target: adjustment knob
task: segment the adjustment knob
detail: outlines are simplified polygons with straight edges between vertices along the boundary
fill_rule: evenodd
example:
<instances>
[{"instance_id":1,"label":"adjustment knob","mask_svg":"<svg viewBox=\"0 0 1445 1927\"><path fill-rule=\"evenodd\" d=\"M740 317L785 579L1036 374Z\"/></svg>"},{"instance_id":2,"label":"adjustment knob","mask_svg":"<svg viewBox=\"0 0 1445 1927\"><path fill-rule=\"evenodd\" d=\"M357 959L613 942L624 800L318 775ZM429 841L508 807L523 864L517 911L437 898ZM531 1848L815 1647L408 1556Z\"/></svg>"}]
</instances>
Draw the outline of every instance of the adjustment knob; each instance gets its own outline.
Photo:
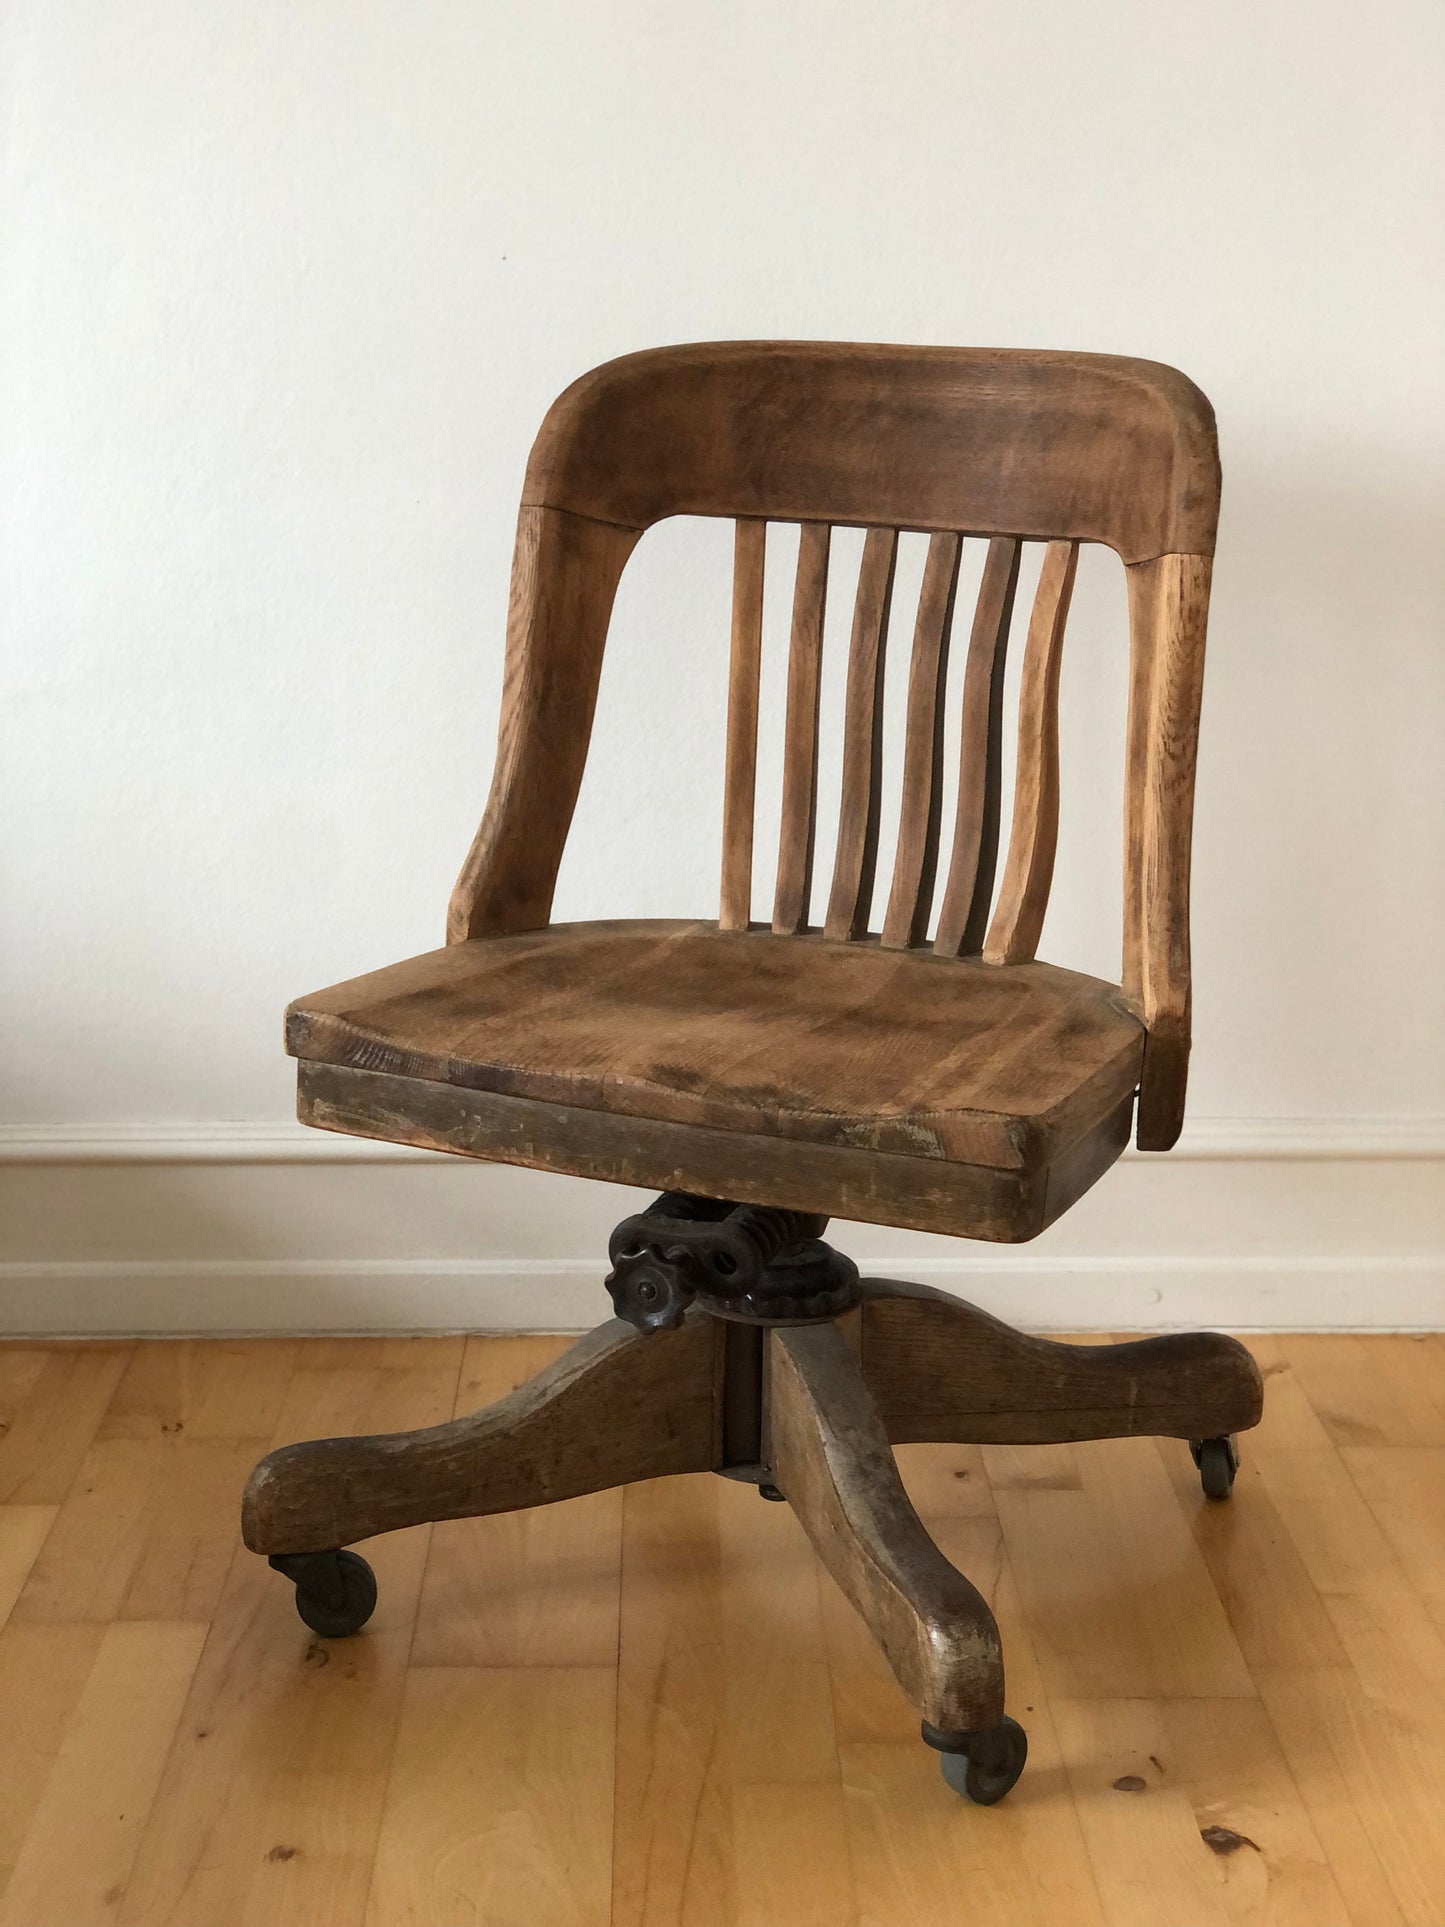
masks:
<instances>
[{"instance_id":1,"label":"adjustment knob","mask_svg":"<svg viewBox=\"0 0 1445 1927\"><path fill-rule=\"evenodd\" d=\"M694 1289L679 1276L680 1266L675 1262L676 1254L668 1254L674 1262L661 1262L649 1248L620 1253L605 1281L617 1315L644 1333L678 1328L694 1298Z\"/></svg>"}]
</instances>

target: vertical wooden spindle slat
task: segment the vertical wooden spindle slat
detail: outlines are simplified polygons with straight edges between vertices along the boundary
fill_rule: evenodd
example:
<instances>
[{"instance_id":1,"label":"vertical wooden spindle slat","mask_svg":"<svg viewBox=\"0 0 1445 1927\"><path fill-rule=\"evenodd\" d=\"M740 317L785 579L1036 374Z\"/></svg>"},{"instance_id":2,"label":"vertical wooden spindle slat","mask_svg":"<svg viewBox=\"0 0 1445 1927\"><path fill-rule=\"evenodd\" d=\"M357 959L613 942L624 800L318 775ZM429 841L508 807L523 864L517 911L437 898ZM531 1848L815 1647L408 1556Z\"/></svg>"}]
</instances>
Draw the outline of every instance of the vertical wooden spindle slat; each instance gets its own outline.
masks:
<instances>
[{"instance_id":1,"label":"vertical wooden spindle slat","mask_svg":"<svg viewBox=\"0 0 1445 1927\"><path fill-rule=\"evenodd\" d=\"M873 528L866 535L854 612L845 700L841 805L834 873L824 933L831 938L853 939L866 933L875 876L881 794L881 762L882 696L888 620L898 541L897 530Z\"/></svg>"},{"instance_id":2,"label":"vertical wooden spindle slat","mask_svg":"<svg viewBox=\"0 0 1445 1927\"><path fill-rule=\"evenodd\" d=\"M999 900L983 951L984 960L998 965L1033 959L1041 934L1049 895L1057 840L1059 789L1058 752L1058 694L1062 644L1078 557L1078 542L1050 542L1046 548L1027 638L1020 691L1018 752L1009 851Z\"/></svg>"},{"instance_id":3,"label":"vertical wooden spindle slat","mask_svg":"<svg viewBox=\"0 0 1445 1927\"><path fill-rule=\"evenodd\" d=\"M957 533L935 533L930 539L918 606L909 675L900 822L892 882L881 937L883 947L904 948L921 943L926 936L936 873L942 802L943 701L962 540Z\"/></svg>"},{"instance_id":4,"label":"vertical wooden spindle slat","mask_svg":"<svg viewBox=\"0 0 1445 1927\"><path fill-rule=\"evenodd\" d=\"M723 852L719 924L721 929L746 930L750 920L766 522L740 519L736 522L723 824Z\"/></svg>"},{"instance_id":5,"label":"vertical wooden spindle slat","mask_svg":"<svg viewBox=\"0 0 1445 1927\"><path fill-rule=\"evenodd\" d=\"M960 772L951 861L933 947L941 955L975 954L981 949L985 936L996 871L1000 821L1002 709L1007 646L1022 549L1017 538L997 537L989 542L965 665L960 742Z\"/></svg>"},{"instance_id":6,"label":"vertical wooden spindle slat","mask_svg":"<svg viewBox=\"0 0 1445 1927\"><path fill-rule=\"evenodd\" d=\"M807 926L810 907L816 820L821 665L831 533L829 524L807 523L801 529L792 616L785 719L785 741L778 865L772 927L779 934L800 934Z\"/></svg>"}]
</instances>

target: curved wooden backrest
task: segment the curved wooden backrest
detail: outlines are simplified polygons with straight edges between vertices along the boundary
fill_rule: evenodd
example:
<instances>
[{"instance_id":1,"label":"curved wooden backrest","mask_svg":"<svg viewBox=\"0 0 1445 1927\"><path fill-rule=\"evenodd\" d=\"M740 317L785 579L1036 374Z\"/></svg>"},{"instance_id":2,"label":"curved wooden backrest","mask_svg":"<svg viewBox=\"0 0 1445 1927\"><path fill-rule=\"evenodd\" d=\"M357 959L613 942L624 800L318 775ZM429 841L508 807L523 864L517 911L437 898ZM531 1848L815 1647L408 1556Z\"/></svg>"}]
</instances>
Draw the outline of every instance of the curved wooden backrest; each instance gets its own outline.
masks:
<instances>
[{"instance_id":1,"label":"curved wooden backrest","mask_svg":"<svg viewBox=\"0 0 1445 1927\"><path fill-rule=\"evenodd\" d=\"M451 902L450 940L544 926L583 770L612 600L625 562L646 526L677 512L736 518L720 926L745 929L751 915L755 787L767 521L801 522L787 681L782 815L772 928L785 936L809 928L817 805L819 689L832 527L865 527L848 659L838 837L823 932L839 941L866 937L874 895L882 795L882 694L898 535L906 528L931 534L911 650L898 842L879 942L898 948L926 943L942 850L944 699L962 546L969 535L990 538L964 666L958 801L932 947L1004 966L1034 957L1048 902L1058 824L1058 695L1063 636L1081 541L1108 543L1126 563L1131 624L1123 986L1149 1028L1137 1134L1144 1148L1168 1148L1181 1124L1189 1032L1188 867L1199 694L1219 477L1211 409L1185 376L1158 364L1090 355L759 342L665 349L627 357L583 376L549 410L528 465L514 566L498 762L486 815ZM1024 646L1012 828L996 902L1004 664L1023 543L1046 542Z\"/></svg>"},{"instance_id":2,"label":"curved wooden backrest","mask_svg":"<svg viewBox=\"0 0 1445 1927\"><path fill-rule=\"evenodd\" d=\"M669 515L689 514L1099 541L1132 563L1166 553L1213 553L1218 500L1218 469L1211 406L1186 376L1161 364L1102 355L824 343L740 342L653 349L604 364L572 384L549 410L528 463L523 505L554 508L640 530Z\"/></svg>"}]
</instances>

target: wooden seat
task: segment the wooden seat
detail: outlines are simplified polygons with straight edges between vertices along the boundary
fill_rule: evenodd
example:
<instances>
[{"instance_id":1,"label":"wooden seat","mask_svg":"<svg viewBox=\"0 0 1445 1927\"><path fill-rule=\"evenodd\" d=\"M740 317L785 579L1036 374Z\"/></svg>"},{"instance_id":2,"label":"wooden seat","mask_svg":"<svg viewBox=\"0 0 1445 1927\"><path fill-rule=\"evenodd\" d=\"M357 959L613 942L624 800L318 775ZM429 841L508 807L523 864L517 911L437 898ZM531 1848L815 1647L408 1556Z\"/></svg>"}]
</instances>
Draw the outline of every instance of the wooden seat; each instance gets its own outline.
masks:
<instances>
[{"instance_id":1,"label":"wooden seat","mask_svg":"<svg viewBox=\"0 0 1445 1927\"><path fill-rule=\"evenodd\" d=\"M242 1508L245 1540L295 1581L301 1617L327 1637L358 1630L376 1600L375 1582L351 1542L412 1524L532 1506L659 1475L717 1471L791 1504L821 1559L870 1626L953 1784L979 1802L1001 1798L1024 1766L1023 1731L1005 1716L1003 1655L990 1606L934 1545L906 1497L889 1449L900 1441L1061 1442L1152 1432L1192 1441L1206 1493L1227 1497L1236 1463L1232 1435L1260 1417L1261 1378L1242 1345L1207 1333L1091 1347L1035 1339L927 1286L868 1279L820 1237L831 1215L1006 1241L1034 1236L1102 1175L1128 1142L1167 1151L1182 1123L1190 1036L1189 859L1197 729L1219 482L1212 410L1185 376L1154 363L1080 354L753 341L655 350L597 368L561 395L543 423L526 473L514 560L497 760L487 810L450 902L446 948L298 1000L288 1016L302 1118L325 1128L662 1191L612 1232L606 1285L618 1312L538 1379L487 1410L415 1434L303 1442L274 1451L253 1473ZM646 529L675 514L735 523L730 649L717 921L551 923L554 890L584 771L614 593ZM1106 544L1124 566L1130 612L1122 954L1117 984L1037 960L1054 867L1060 804L1058 703L1066 626L1081 543ZM760 820L757 781L765 598L779 524L795 524L781 791L772 879L755 862L774 827ZM836 839L825 884L818 831L822 671L837 526L864 529L847 649ZM882 703L901 534L928 538L907 663L906 733L897 769L885 754ZM1011 820L1002 846L1005 665L1020 579L1035 582L1022 639ZM953 629L966 548L984 543L972 618ZM884 888L880 828L887 787L898 797L898 837ZM659 686L646 726L662 728L669 694Z\"/></svg>"},{"instance_id":2,"label":"wooden seat","mask_svg":"<svg viewBox=\"0 0 1445 1927\"><path fill-rule=\"evenodd\" d=\"M288 1046L299 1059L388 1076L395 1101L384 1134L432 1142L436 1108L425 1090L408 1110L404 1079L562 1106L550 1153L526 1161L598 1175L599 1122L609 1117L701 1128L689 1149L687 1189L738 1196L737 1157L708 1161L708 1138L721 1132L771 1140L755 1199L834 1216L882 1217L989 1239L1030 1237L1124 1146L1142 1063L1145 1029L1114 985L1038 962L1003 971L922 951L717 929L713 924L656 921L583 924L454 945L299 1000L288 1013ZM679 1144L671 1138L650 1168L634 1144L626 1177L664 1189L674 1184ZM881 1194L868 1152L918 1164L910 1189ZM482 1149L490 1111L469 1112L469 1150ZM850 1153L838 1161L795 1152L802 1144ZM309 1101L311 1121L356 1124L356 1117L320 1116ZM505 1118L491 1147L505 1156ZM859 1192L859 1163L873 1176Z\"/></svg>"}]
</instances>

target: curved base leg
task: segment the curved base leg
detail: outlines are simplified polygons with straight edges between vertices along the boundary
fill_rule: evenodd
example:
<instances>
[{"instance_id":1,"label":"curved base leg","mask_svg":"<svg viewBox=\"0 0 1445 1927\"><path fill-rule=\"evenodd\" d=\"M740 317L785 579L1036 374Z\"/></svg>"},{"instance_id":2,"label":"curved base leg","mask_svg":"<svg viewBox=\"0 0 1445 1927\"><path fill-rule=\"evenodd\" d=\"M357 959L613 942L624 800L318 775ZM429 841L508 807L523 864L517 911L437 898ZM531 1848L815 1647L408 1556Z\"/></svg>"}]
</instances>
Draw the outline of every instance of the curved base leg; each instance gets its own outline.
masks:
<instances>
[{"instance_id":1,"label":"curved base leg","mask_svg":"<svg viewBox=\"0 0 1445 1927\"><path fill-rule=\"evenodd\" d=\"M1004 1676L998 1629L986 1601L937 1549L906 1496L885 1429L852 1350L835 1325L814 1325L769 1331L765 1388L765 1456L774 1476L826 1567L877 1638L903 1689L927 1725L949 1735L996 1727L1003 1716Z\"/></svg>"},{"instance_id":2,"label":"curved base leg","mask_svg":"<svg viewBox=\"0 0 1445 1927\"><path fill-rule=\"evenodd\" d=\"M1178 1334L1102 1346L1073 1345L1018 1332L980 1309L927 1286L870 1280L863 1285L862 1370L891 1442L1053 1443L1138 1435L1210 1440L1257 1425L1262 1411L1262 1379L1253 1358L1239 1341L1217 1334Z\"/></svg>"},{"instance_id":3,"label":"curved base leg","mask_svg":"<svg viewBox=\"0 0 1445 1927\"><path fill-rule=\"evenodd\" d=\"M587 1335L535 1379L477 1413L438 1426L406 1433L310 1441L279 1448L256 1465L244 1493L242 1522L245 1545L263 1555L325 1551L408 1525L530 1507L659 1475L708 1469L715 1463L714 1410L720 1351L718 1326L693 1313L677 1331L645 1337L616 1318Z\"/></svg>"}]
</instances>

